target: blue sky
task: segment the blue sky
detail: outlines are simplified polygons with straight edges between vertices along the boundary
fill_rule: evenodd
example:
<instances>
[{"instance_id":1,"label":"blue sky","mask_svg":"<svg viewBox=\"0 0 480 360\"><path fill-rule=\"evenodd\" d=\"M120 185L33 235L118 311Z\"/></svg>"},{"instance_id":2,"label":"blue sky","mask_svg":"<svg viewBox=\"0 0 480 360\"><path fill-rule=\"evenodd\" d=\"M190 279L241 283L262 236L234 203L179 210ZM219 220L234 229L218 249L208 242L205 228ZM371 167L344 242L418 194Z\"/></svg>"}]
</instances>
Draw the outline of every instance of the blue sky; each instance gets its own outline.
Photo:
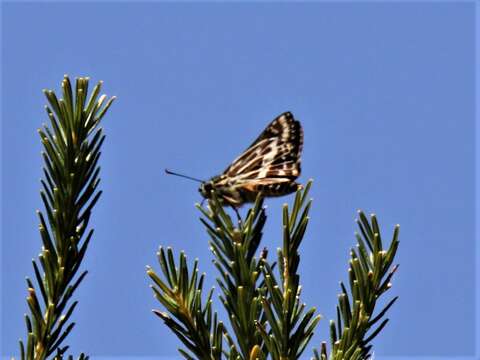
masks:
<instances>
[{"instance_id":1,"label":"blue sky","mask_svg":"<svg viewBox=\"0 0 480 360\"><path fill-rule=\"evenodd\" d=\"M315 3L225 2L67 3L2 3L2 157L1 356L17 353L17 340L25 334L22 314L26 312L24 276L32 274L31 259L38 254L40 246L35 209L40 208L41 147L36 130L46 120L42 88L58 89L64 73L105 81L105 93L119 97L104 121L106 140L101 161L103 194L91 222L96 231L83 267L90 272L76 295L79 302L74 318L78 325L68 340L73 353L86 352L95 356L152 356L177 357L178 341L149 310L160 307L153 298L145 272L145 264L156 266L155 252L159 244L186 251L190 259L200 258L200 268L207 273L207 285L214 285L216 274L194 203L201 200L195 183L163 175L165 166L205 179L222 171L276 115L289 109L302 123L305 133L302 182L314 178L312 220L302 247L303 300L324 316L309 349L328 339L328 320L334 317L339 280L345 280L349 248L354 245L355 215L358 208L378 214L385 237L389 237L396 222L401 224L399 268L390 296L399 295L400 299L389 314L391 321L374 343L376 357L458 356L473 357L475 353L475 120L474 3L321 2ZM272 249L280 245L280 206L291 197L267 201L269 218L263 243Z\"/></svg>"}]
</instances>

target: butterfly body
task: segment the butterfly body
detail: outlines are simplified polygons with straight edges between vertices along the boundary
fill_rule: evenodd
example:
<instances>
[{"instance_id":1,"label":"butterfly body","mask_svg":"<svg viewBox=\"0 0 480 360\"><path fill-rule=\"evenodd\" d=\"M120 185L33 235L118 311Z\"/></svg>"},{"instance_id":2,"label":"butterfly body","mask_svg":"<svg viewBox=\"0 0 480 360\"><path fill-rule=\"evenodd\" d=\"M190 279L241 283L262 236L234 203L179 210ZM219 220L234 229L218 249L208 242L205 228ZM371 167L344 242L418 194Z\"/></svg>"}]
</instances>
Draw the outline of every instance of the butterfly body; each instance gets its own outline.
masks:
<instances>
[{"instance_id":1,"label":"butterfly body","mask_svg":"<svg viewBox=\"0 0 480 360\"><path fill-rule=\"evenodd\" d=\"M294 181L301 173L300 158L303 145L303 131L300 124L290 112L285 112L272 121L254 142L238 157L232 163L222 174L213 177L200 185L199 191L203 197L209 199L213 191L222 203L237 208L246 203L255 201L258 193L266 197L274 197L286 195L296 191L300 185Z\"/></svg>"}]
</instances>

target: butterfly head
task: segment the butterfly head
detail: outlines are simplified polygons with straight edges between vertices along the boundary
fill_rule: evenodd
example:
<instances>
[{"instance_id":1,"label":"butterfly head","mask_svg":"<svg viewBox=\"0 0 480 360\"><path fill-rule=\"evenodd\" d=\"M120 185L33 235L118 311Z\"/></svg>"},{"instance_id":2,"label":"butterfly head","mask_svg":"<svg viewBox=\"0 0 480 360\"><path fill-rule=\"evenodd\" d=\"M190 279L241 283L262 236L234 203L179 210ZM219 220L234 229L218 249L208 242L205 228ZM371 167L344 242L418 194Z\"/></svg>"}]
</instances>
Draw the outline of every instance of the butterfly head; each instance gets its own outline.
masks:
<instances>
[{"instance_id":1,"label":"butterfly head","mask_svg":"<svg viewBox=\"0 0 480 360\"><path fill-rule=\"evenodd\" d=\"M206 182L202 182L198 190L203 197L207 199L211 198L211 192L214 190L214 186L213 181L204 181Z\"/></svg>"},{"instance_id":2,"label":"butterfly head","mask_svg":"<svg viewBox=\"0 0 480 360\"><path fill-rule=\"evenodd\" d=\"M202 196L206 199L212 199L212 192L215 192L217 199L220 204L231 203L229 200L229 188L226 183L227 177L224 175L217 176L213 176L210 180L202 182L198 190Z\"/></svg>"}]
</instances>

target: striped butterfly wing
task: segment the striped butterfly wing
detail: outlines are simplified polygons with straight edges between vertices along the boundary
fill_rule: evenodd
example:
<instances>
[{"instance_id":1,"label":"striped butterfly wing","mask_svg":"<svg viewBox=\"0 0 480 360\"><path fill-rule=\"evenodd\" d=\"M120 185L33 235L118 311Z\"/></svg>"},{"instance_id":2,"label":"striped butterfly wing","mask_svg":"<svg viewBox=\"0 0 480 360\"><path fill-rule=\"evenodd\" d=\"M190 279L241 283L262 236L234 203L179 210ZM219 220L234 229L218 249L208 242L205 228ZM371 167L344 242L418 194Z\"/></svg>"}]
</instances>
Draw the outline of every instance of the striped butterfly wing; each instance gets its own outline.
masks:
<instances>
[{"instance_id":1,"label":"striped butterfly wing","mask_svg":"<svg viewBox=\"0 0 480 360\"><path fill-rule=\"evenodd\" d=\"M296 191L300 185L294 182L301 172L301 153L303 145L303 132L300 122L296 120L290 112L285 112L273 120L253 143L238 157L231 164L220 177L225 186L223 190L230 189L230 194L225 194L229 203L239 206L245 202L253 201L260 191L265 196L282 196Z\"/></svg>"}]
</instances>

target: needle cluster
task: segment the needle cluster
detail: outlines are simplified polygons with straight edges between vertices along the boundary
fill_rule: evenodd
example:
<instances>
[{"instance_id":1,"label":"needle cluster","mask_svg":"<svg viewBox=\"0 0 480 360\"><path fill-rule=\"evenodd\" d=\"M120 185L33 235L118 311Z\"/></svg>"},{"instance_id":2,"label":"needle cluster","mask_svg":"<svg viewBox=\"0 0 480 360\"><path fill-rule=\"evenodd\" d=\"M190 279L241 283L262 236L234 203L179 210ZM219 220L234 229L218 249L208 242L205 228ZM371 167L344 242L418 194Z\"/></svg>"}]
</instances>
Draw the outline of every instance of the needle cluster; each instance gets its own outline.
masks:
<instances>
[{"instance_id":1,"label":"needle cluster","mask_svg":"<svg viewBox=\"0 0 480 360\"><path fill-rule=\"evenodd\" d=\"M55 359L63 359L68 347L63 342L76 324L70 320L78 301L71 301L73 294L88 272L79 270L94 231L88 227L93 208L102 193L98 188L100 180L98 162L101 154L100 150L105 137L98 125L115 98L107 100L105 94L99 97L101 82L93 88L91 95L87 98L89 78L77 78L74 90L69 78L65 76L62 82L62 98L58 99L52 90L44 90L49 105L45 108L50 121L50 126L45 125L38 130L44 149L42 153L44 162L41 197L46 211L37 211L40 223L39 229L43 245L37 260L33 259L34 281L27 277L28 292L27 301L31 314L25 314L27 333L26 345L20 339L20 359L43 360L51 355ZM80 354L79 360L88 359L88 355Z\"/></svg>"},{"instance_id":2,"label":"needle cluster","mask_svg":"<svg viewBox=\"0 0 480 360\"><path fill-rule=\"evenodd\" d=\"M209 244L213 257L213 262L219 273L217 280L220 290L219 298L228 315L228 326L218 320L218 316L212 307L212 288L203 302L202 287L205 274L201 275L197 285L198 259L194 263L190 272L184 253L180 253L179 266L175 265L173 250L160 248L158 257L163 279L149 266L147 272L154 283L152 287L155 296L167 311L153 310L177 336L187 348L178 350L188 360L196 359L263 360L290 360L299 359L312 337L320 318L315 308L308 308L301 300L301 290L299 269L300 259L300 247L308 226L311 202L307 195L313 182L309 181L304 188L297 191L292 208L284 204L282 229L283 239L275 261L269 261L267 249L259 249L267 217L261 194L244 218L234 221L213 193L206 207L197 205L203 216L201 220L210 238ZM357 247L351 250L351 259L349 265L349 290L342 282L337 309L337 320L330 321L331 349L328 353L326 342L322 343L320 351L314 349L312 360L350 360L369 359L372 347L371 341L385 326L388 320L383 317L397 299L393 298L382 310L374 314L375 307L380 296L391 287L390 281L398 266L392 266L398 245L398 225L387 250L383 249L379 225L374 214L369 221L361 210L357 221L360 231L356 236Z\"/></svg>"}]
</instances>

